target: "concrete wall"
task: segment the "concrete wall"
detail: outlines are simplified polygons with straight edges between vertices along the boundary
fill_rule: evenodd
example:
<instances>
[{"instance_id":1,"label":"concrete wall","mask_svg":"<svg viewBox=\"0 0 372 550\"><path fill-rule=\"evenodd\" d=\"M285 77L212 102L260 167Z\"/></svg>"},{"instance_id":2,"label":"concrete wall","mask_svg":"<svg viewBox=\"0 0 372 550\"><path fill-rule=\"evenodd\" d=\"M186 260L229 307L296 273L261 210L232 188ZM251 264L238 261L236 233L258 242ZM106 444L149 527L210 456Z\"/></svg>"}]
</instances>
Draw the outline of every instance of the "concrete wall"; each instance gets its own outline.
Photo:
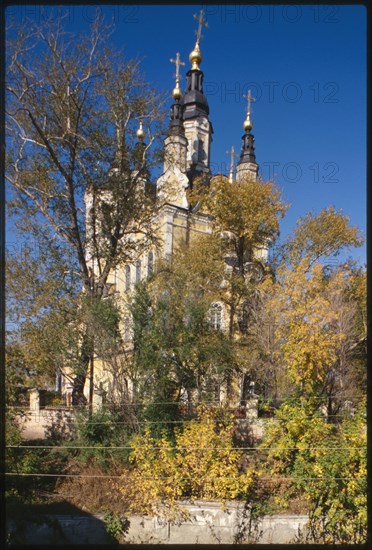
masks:
<instances>
[{"instance_id":1,"label":"concrete wall","mask_svg":"<svg viewBox=\"0 0 372 550\"><path fill-rule=\"evenodd\" d=\"M74 420L72 411L70 410L56 409L51 408L49 409L39 409L31 410L16 416L16 420L19 426L22 430L22 438L25 440L44 439L52 436L53 432L67 434L71 432L72 426Z\"/></svg>"},{"instance_id":2,"label":"concrete wall","mask_svg":"<svg viewBox=\"0 0 372 550\"><path fill-rule=\"evenodd\" d=\"M192 503L182 503L182 507L189 512L189 519L176 525L153 518L140 516L133 516L129 518L130 524L125 539L128 543L195 544L232 544L236 543L277 544L285 544L294 542L299 530L303 530L308 518L307 516L277 515L264 517L258 524L249 525L249 515L244 513L244 505L237 503L231 503L227 509L223 510L220 503L208 502L196 502Z\"/></svg>"},{"instance_id":3,"label":"concrete wall","mask_svg":"<svg viewBox=\"0 0 372 550\"><path fill-rule=\"evenodd\" d=\"M36 545L75 544L109 544L111 540L106 531L104 522L102 518L98 516L80 516L58 515L48 515L40 518L40 521L33 520L21 520L7 519L7 539L9 544L32 544Z\"/></svg>"},{"instance_id":4,"label":"concrete wall","mask_svg":"<svg viewBox=\"0 0 372 550\"><path fill-rule=\"evenodd\" d=\"M183 507L189 511L190 515L189 519L177 525L144 516L132 516L128 518L129 528L122 542L130 544L230 544L239 543L272 544L283 544L294 543L299 529L303 529L308 516L277 515L263 518L249 533L249 520L243 515L243 506L235 503L230 504L227 510L223 511L220 504L211 502L205 503L200 502L195 504L183 503ZM106 532L102 516L78 516L50 515L36 523L29 520L8 520L8 536L9 542L17 543L38 544L106 544L110 542L110 538Z\"/></svg>"}]
</instances>

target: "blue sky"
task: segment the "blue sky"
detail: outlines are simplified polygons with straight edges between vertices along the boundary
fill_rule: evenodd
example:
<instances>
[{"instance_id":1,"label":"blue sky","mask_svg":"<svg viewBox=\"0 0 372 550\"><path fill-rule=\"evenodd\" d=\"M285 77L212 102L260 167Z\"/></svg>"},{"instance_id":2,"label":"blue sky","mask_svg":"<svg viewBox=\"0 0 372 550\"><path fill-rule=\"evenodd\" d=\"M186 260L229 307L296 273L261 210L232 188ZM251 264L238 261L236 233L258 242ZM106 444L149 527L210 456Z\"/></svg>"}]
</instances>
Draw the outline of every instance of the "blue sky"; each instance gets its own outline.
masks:
<instances>
[{"instance_id":1,"label":"blue sky","mask_svg":"<svg viewBox=\"0 0 372 550\"><path fill-rule=\"evenodd\" d=\"M169 107L172 103L170 94L174 84L174 66L168 61L179 51L183 61L181 87L186 83L185 74L190 66L188 56L194 45L197 24L192 16L204 6L209 28L203 30L201 49L203 57L204 91L209 101L210 115L214 130L211 156L212 172L228 172L229 159L225 152L233 145L239 153L247 102L242 97L249 87L256 98L252 111L257 159L262 177L266 179L273 176L291 207L281 225L283 237L293 228L297 218L310 210L318 211L331 204L350 216L351 223L366 231L366 12L364 6L320 5L219 5L106 5L98 7L107 20L114 19L115 27L112 38L116 45L123 48L127 58L138 56L142 59L142 68L147 80L163 92L169 90ZM88 28L96 9L93 5L63 6L70 29L81 32ZM7 12L40 20L51 7L30 5L9 8ZM356 250L352 255L361 262L365 261L365 248Z\"/></svg>"}]
</instances>

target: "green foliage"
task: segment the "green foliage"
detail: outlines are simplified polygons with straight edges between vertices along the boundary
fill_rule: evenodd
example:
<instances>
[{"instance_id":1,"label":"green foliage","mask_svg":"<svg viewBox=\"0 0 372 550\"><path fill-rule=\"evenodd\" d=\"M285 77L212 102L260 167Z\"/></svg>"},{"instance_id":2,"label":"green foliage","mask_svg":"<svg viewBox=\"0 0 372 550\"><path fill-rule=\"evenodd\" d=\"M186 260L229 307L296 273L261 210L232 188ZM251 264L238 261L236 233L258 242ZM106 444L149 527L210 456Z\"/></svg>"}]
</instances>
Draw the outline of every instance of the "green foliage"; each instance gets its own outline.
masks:
<instances>
[{"instance_id":1,"label":"green foliage","mask_svg":"<svg viewBox=\"0 0 372 550\"><path fill-rule=\"evenodd\" d=\"M163 266L151 281L137 285L131 309L133 320L134 343L133 358L137 376L136 380L138 396L155 401L178 401L182 386L199 399L208 380L212 378L223 380L234 365L233 348L230 340L224 332L212 330L208 323L210 305L219 295L223 272L223 263L221 258L215 255L216 241L208 237L179 250L174 256L171 266Z\"/></svg>"},{"instance_id":2,"label":"green foliage","mask_svg":"<svg viewBox=\"0 0 372 550\"><path fill-rule=\"evenodd\" d=\"M181 422L185 420L185 416L180 413L180 408L179 401L169 401L175 396L169 395L164 403L154 401L154 402L145 407L143 414L144 421L149 422L151 435L155 438L159 438L165 434L166 434L167 438L173 441L175 429Z\"/></svg>"},{"instance_id":3,"label":"green foliage","mask_svg":"<svg viewBox=\"0 0 372 550\"><path fill-rule=\"evenodd\" d=\"M283 478L287 485L285 500L291 495L300 495L307 500L309 507L309 518L307 540L325 544L360 544L366 541L367 524L366 435L365 402L361 403L354 415L345 410L343 416L337 424L327 422L326 418L319 410L317 401L302 399L284 403L277 412L276 417L267 430L262 446L269 449L266 462L263 466L263 475L271 478L273 483ZM279 504L284 505L283 499Z\"/></svg>"},{"instance_id":4,"label":"green foliage","mask_svg":"<svg viewBox=\"0 0 372 550\"><path fill-rule=\"evenodd\" d=\"M72 451L74 457L79 463L86 464L90 463L95 464L105 471L109 471L113 464L118 463L124 463L128 460L129 450L128 443L131 433L125 421L125 417L120 413L103 408L91 414L89 411L82 411L76 415L76 420L74 425L75 433L73 440L66 443L66 445L76 447L76 451ZM66 450L66 455L71 454L71 450ZM115 449L115 447L124 447L124 449Z\"/></svg>"},{"instance_id":5,"label":"green foliage","mask_svg":"<svg viewBox=\"0 0 372 550\"><path fill-rule=\"evenodd\" d=\"M52 492L57 477L42 477L42 474L57 474L63 472L66 462L66 457L60 454L57 449L53 450L53 444L50 440L48 442L36 440L29 442L23 441L21 431L14 419L11 415L6 415L6 442L5 461L6 471L15 475L6 477L5 492L6 499L9 506L19 503L35 503L41 501L45 492ZM51 445L51 449L41 448L37 448L37 445ZM31 446L35 445L35 448L29 449L23 445Z\"/></svg>"},{"instance_id":6,"label":"green foliage","mask_svg":"<svg viewBox=\"0 0 372 550\"><path fill-rule=\"evenodd\" d=\"M127 528L128 521L120 516L116 513L111 512L107 512L104 516L104 520L105 526L106 531L111 538L114 543L119 543Z\"/></svg>"}]
</instances>

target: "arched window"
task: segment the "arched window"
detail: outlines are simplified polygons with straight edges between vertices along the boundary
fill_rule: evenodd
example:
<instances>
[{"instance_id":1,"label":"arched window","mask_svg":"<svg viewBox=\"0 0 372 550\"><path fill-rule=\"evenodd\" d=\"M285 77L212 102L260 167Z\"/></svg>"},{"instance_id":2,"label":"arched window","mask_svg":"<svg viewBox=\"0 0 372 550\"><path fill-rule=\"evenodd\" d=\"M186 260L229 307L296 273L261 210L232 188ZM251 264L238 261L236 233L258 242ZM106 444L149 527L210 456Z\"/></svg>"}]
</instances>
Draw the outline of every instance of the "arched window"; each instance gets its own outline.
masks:
<instances>
[{"instance_id":1,"label":"arched window","mask_svg":"<svg viewBox=\"0 0 372 550\"><path fill-rule=\"evenodd\" d=\"M209 318L208 323L210 327L211 328L215 330L221 330L222 328L222 306L221 304L217 302L218 303L213 303L210 308L209 314Z\"/></svg>"},{"instance_id":2,"label":"arched window","mask_svg":"<svg viewBox=\"0 0 372 550\"><path fill-rule=\"evenodd\" d=\"M130 267L128 264L125 269L125 288L127 291L130 290L131 280L131 272Z\"/></svg>"},{"instance_id":3,"label":"arched window","mask_svg":"<svg viewBox=\"0 0 372 550\"><path fill-rule=\"evenodd\" d=\"M137 260L136 265L136 283L139 283L141 280L141 260Z\"/></svg>"},{"instance_id":4,"label":"arched window","mask_svg":"<svg viewBox=\"0 0 372 550\"><path fill-rule=\"evenodd\" d=\"M150 252L148 256L148 276L150 276L153 272L153 263L154 261L153 252Z\"/></svg>"},{"instance_id":5,"label":"arched window","mask_svg":"<svg viewBox=\"0 0 372 550\"><path fill-rule=\"evenodd\" d=\"M202 139L199 139L198 142L198 161L201 162L205 159L204 144Z\"/></svg>"}]
</instances>

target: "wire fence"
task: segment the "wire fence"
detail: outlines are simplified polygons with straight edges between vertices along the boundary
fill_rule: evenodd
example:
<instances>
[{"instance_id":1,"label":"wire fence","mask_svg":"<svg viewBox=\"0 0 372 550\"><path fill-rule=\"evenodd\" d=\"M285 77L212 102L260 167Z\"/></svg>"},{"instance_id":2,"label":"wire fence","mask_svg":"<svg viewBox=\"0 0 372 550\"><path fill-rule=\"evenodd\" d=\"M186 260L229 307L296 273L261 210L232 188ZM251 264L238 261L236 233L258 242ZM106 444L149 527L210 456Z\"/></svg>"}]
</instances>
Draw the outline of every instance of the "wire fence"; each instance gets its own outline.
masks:
<instances>
[{"instance_id":1,"label":"wire fence","mask_svg":"<svg viewBox=\"0 0 372 550\"><path fill-rule=\"evenodd\" d=\"M71 474L49 473L28 473L6 472L5 476L28 477L41 477L74 478L115 479L128 480L133 479L128 475L115 475L109 474L105 475L93 474ZM343 477L319 476L315 477L297 476L293 477L273 476L263 477L259 476L259 480L265 482L270 482L274 483L280 481L294 482L297 481L347 481L356 480L355 476ZM230 476L217 476L215 477L202 477L203 481L213 482L217 479L222 480L236 480L236 477ZM173 480L174 476L159 476L155 474L145 476L144 474L143 479L152 480ZM188 477L177 477L177 482L184 481L189 481Z\"/></svg>"},{"instance_id":2,"label":"wire fence","mask_svg":"<svg viewBox=\"0 0 372 550\"><path fill-rule=\"evenodd\" d=\"M328 446L316 447L280 447L238 446L234 447L228 446L227 447L211 446L204 447L187 445L187 446L178 447L179 450L234 450L273 451L278 452L290 450L291 451L308 451L323 450L327 451L344 450L367 450L367 446L355 447L332 447ZM13 449L39 449L62 450L70 449L77 450L83 449L88 450L129 450L133 449L133 446L88 446L40 445L8 445L4 448ZM164 447L154 445L150 445L151 449L160 450ZM136 445L136 449L147 449L149 446Z\"/></svg>"}]
</instances>

